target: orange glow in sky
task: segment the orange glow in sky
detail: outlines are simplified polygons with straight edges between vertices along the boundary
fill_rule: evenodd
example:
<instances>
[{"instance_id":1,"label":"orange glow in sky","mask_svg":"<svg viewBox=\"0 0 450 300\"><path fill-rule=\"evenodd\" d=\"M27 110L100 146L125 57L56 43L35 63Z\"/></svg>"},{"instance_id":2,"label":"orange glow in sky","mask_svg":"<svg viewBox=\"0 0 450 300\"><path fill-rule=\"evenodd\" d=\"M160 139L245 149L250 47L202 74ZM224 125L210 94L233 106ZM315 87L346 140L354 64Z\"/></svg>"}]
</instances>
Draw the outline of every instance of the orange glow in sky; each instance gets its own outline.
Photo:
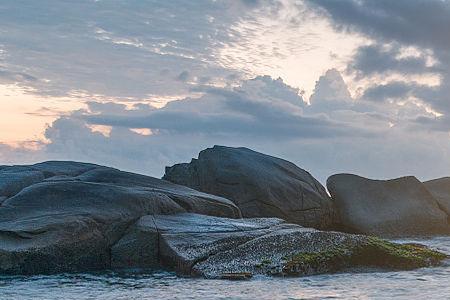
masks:
<instances>
[{"instance_id":1,"label":"orange glow in sky","mask_svg":"<svg viewBox=\"0 0 450 300\"><path fill-rule=\"evenodd\" d=\"M8 85L0 85L0 105L1 109L0 126L0 143L12 145L25 141L36 140L44 140L44 132L46 127L59 117L59 115L81 108L85 106L82 102L76 99L55 97L46 97L28 93L23 89L15 85L10 84Z\"/></svg>"}]
</instances>

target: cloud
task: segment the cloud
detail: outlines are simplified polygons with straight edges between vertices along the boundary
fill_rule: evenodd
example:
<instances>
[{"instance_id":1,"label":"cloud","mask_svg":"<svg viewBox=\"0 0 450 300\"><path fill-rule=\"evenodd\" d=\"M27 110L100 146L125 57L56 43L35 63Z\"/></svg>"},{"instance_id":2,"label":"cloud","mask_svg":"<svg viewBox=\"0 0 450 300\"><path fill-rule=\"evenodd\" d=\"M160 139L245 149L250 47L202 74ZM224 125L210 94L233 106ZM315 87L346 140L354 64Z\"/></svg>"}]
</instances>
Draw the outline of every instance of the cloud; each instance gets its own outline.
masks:
<instances>
[{"instance_id":1,"label":"cloud","mask_svg":"<svg viewBox=\"0 0 450 300\"><path fill-rule=\"evenodd\" d=\"M396 81L392 81L386 84L374 85L366 89L361 97L367 100L374 101L399 100L401 101L406 98L411 97L421 99L425 102L432 102L432 99L438 96L438 92L437 88L432 87L425 85L415 84L411 84L403 82Z\"/></svg>"},{"instance_id":2,"label":"cloud","mask_svg":"<svg viewBox=\"0 0 450 300\"><path fill-rule=\"evenodd\" d=\"M177 80L185 82L188 80L190 76L189 72L185 70L186 71L181 72L177 77Z\"/></svg>"},{"instance_id":3,"label":"cloud","mask_svg":"<svg viewBox=\"0 0 450 300\"><path fill-rule=\"evenodd\" d=\"M0 66L0 84L11 83L33 83L38 82L38 78L23 72L17 72L5 69Z\"/></svg>"},{"instance_id":4,"label":"cloud","mask_svg":"<svg viewBox=\"0 0 450 300\"><path fill-rule=\"evenodd\" d=\"M356 72L357 79L362 79L365 83L363 97L371 100L384 101L394 97L404 96L403 101L417 101L418 97L423 104L439 114L450 114L450 55L448 51L450 44L450 36L447 31L450 26L450 2L438 0L402 0L396 1L382 0L378 1L362 0L319 0L306 2L320 15L330 18L338 31L357 32L371 39L373 44L362 46L358 49L348 67L349 72ZM430 84L433 79L432 75L437 76L437 83ZM408 49L414 49L408 54Z\"/></svg>"},{"instance_id":5,"label":"cloud","mask_svg":"<svg viewBox=\"0 0 450 300\"><path fill-rule=\"evenodd\" d=\"M49 159L68 159L99 163L161 177L164 166L188 160L204 148L214 145L244 146L288 159L309 170L323 182L330 175L337 172L354 172L368 177L382 178L413 174L425 179L447 175L450 162L449 121L447 116L450 111L449 16L448 1L376 1L328 0L307 1L317 15L332 21L339 34L330 34L327 21L314 16L307 29L301 27L305 21L305 7L290 1L130 1L95 1L75 2L43 0L26 4L12 1L0 4L5 16L0 21L2 33L0 81L17 83L45 95L70 95L77 101L86 102L86 107L61 116L44 131L47 144L37 146L0 144L0 161L10 163ZM307 100L300 88L305 84L297 74L319 74L332 62L338 65L318 78L312 96ZM269 74L283 68L297 87L290 86L280 78L261 76L248 80L248 70L270 70ZM439 78L438 83L433 85L420 80L432 75ZM321 49L318 63L313 56L315 47ZM48 109L34 112L40 114L58 113ZM359 46L350 58L342 55ZM355 32L364 39L347 39ZM338 55L327 50L342 47ZM163 100L152 106L158 97Z\"/></svg>"},{"instance_id":6,"label":"cloud","mask_svg":"<svg viewBox=\"0 0 450 300\"><path fill-rule=\"evenodd\" d=\"M232 89L224 88L209 88L203 89L204 95L196 99L186 99L172 102L160 109L150 109L143 113L140 109L126 111L124 107L115 112L110 109L93 114L89 113L77 116L90 124L130 128L147 128L168 134L186 134L191 133L222 136L250 136L254 138L318 138L347 135L349 130L352 134L363 134L363 131L329 119L324 115L304 115L303 110L306 106L298 90L284 84L281 79L274 80L267 76L262 76L254 79L245 81L238 87Z\"/></svg>"},{"instance_id":7,"label":"cloud","mask_svg":"<svg viewBox=\"0 0 450 300\"><path fill-rule=\"evenodd\" d=\"M308 1L312 7L321 7L324 13L331 17L335 22L336 27L343 30L357 31L375 38L398 42L409 45L417 45L421 47L444 50L450 48L450 37L448 34L448 28L450 28L450 4L448 1L436 0L399 0L395 1L385 0L379 0L375 1L367 0L312 0Z\"/></svg>"},{"instance_id":8,"label":"cloud","mask_svg":"<svg viewBox=\"0 0 450 300\"><path fill-rule=\"evenodd\" d=\"M43 147L42 143L38 141L26 141L12 146L4 143L0 143L0 165L13 164L19 162L22 164L33 163L47 159L48 156L42 151Z\"/></svg>"},{"instance_id":9,"label":"cloud","mask_svg":"<svg viewBox=\"0 0 450 300\"><path fill-rule=\"evenodd\" d=\"M335 69L330 69L323 75L319 79L316 83L314 92L310 98L311 105L308 110L319 112L348 109L352 107L354 103L347 86L339 71Z\"/></svg>"},{"instance_id":10,"label":"cloud","mask_svg":"<svg viewBox=\"0 0 450 300\"><path fill-rule=\"evenodd\" d=\"M397 72L411 74L431 73L439 71L439 69L433 66L429 66L427 62L427 56L422 53L417 53L416 56L400 57L401 53L400 47L396 46L384 47L378 44L363 46L358 49L348 67L350 71L356 71L359 77L369 76L377 73L381 74L389 72Z\"/></svg>"},{"instance_id":11,"label":"cloud","mask_svg":"<svg viewBox=\"0 0 450 300\"><path fill-rule=\"evenodd\" d=\"M204 88L201 98L188 98L168 103L165 107L156 108L140 102L130 106L114 103L89 102L87 108L60 118L47 128L45 135L49 142L45 147L34 153L34 157L79 160L109 165L128 170L157 176L161 176L165 166L188 160L204 148L217 144L232 146L244 146L291 160L309 170L323 182L330 174L341 171L354 172L373 177L402 175L416 173L424 177L437 176L445 173L441 167L419 171L424 163L435 164L437 158L447 160L443 155L433 156L433 147L439 146L435 136L430 136L410 130L416 123L410 116L431 116L418 106L411 106L405 116L398 114L399 104L373 104L351 98L340 74L335 70L330 70L318 81L311 105L305 104L298 90L287 85L281 80L263 76L242 82L238 87ZM107 126L111 129L107 135L95 130L95 126ZM423 164L412 164L412 158L419 154L423 156ZM328 102L336 101L334 109L329 109Z\"/></svg>"},{"instance_id":12,"label":"cloud","mask_svg":"<svg viewBox=\"0 0 450 300\"><path fill-rule=\"evenodd\" d=\"M161 96L168 95L176 96L188 94L191 83L181 70L189 70L189 78L197 77L200 82L221 81L228 76L234 74L238 76L240 72L224 68L218 64L214 56L214 49L227 42L232 38L227 32L231 24L246 17L261 5L271 6L270 1L155 1L84 1L80 2L43 0L38 2L25 3L14 1L1 3L2 16L0 23L2 30L2 38L0 46L0 83L4 77L10 82L33 88L34 93L53 96L64 96L82 92L88 95L102 95L106 97L122 97L137 100L155 95ZM233 38L239 38L236 32Z\"/></svg>"}]
</instances>

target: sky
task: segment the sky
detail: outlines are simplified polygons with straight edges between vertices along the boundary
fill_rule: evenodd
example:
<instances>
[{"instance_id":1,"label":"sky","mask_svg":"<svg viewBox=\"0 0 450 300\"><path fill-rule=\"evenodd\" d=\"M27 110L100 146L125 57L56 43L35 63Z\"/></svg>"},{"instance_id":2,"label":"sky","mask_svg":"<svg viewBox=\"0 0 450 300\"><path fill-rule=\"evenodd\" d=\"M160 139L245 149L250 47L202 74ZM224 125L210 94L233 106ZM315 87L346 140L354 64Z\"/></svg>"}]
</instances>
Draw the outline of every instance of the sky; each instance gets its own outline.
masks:
<instances>
[{"instance_id":1,"label":"sky","mask_svg":"<svg viewBox=\"0 0 450 300\"><path fill-rule=\"evenodd\" d=\"M159 177L163 175L165 166L188 161L205 148L215 145L242 146L289 160L309 171L323 183L332 174L343 172L381 179L412 175L424 180L450 175L450 0L200 0L196 1L126 0L2 0L0 4L0 164L22 164L54 159L92 162Z\"/></svg>"}]
</instances>

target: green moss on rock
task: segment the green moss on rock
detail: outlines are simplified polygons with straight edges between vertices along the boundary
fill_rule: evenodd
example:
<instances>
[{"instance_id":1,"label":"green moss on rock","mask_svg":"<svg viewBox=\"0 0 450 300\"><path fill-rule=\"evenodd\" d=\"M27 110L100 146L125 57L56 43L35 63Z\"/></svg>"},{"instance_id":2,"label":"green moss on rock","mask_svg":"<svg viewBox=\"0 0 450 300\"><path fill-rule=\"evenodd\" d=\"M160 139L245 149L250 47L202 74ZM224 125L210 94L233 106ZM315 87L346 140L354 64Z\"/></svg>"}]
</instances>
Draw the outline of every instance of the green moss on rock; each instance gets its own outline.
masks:
<instances>
[{"instance_id":1,"label":"green moss on rock","mask_svg":"<svg viewBox=\"0 0 450 300\"><path fill-rule=\"evenodd\" d=\"M366 242L361 245L354 257L354 261L362 265L368 265L366 264L382 267L388 267L398 269L412 269L436 265L448 257L446 254L430 249L425 246L416 244L398 244L374 237L369 237Z\"/></svg>"},{"instance_id":2,"label":"green moss on rock","mask_svg":"<svg viewBox=\"0 0 450 300\"><path fill-rule=\"evenodd\" d=\"M356 267L379 267L389 269L399 269L406 270L437 265L449 256L442 253L417 244L398 244L374 237L368 237L363 242L353 245L335 247L325 251L310 253L305 252L294 255L286 259L281 272L285 275L303 275L335 272L345 268Z\"/></svg>"}]
</instances>

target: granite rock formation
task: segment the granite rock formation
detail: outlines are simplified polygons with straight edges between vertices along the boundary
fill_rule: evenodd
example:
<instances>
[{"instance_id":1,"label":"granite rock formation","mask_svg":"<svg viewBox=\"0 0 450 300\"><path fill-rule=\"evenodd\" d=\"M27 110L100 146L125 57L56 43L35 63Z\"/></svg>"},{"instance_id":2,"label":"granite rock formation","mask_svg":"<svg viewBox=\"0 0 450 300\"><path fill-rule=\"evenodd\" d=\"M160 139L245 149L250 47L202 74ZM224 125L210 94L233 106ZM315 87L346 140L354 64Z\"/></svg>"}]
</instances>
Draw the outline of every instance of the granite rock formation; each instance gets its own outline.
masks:
<instances>
[{"instance_id":1,"label":"granite rock formation","mask_svg":"<svg viewBox=\"0 0 450 300\"><path fill-rule=\"evenodd\" d=\"M410 176L389 180L373 180L350 174L338 174L330 177L327 181L327 187L338 210L341 224L346 231L381 236L413 236L443 234L450 234L450 227L447 220L448 216L440 207L437 201L422 183L414 177Z\"/></svg>"},{"instance_id":2,"label":"granite rock formation","mask_svg":"<svg viewBox=\"0 0 450 300\"><path fill-rule=\"evenodd\" d=\"M25 274L64 272L83 270L96 270L110 267L110 249L122 236L128 227L133 224L142 216L152 214L168 214L189 212L234 218L241 216L238 208L229 200L216 196L210 195L155 178L95 165L71 162L48 162L30 166L3 167L0 171L0 195L2 199L0 207L0 273Z\"/></svg>"},{"instance_id":3,"label":"granite rock formation","mask_svg":"<svg viewBox=\"0 0 450 300\"><path fill-rule=\"evenodd\" d=\"M211 194L222 196L233 201L240 209L244 217L248 218L261 217L275 217L307 227L312 227L322 229L330 228L334 221L334 206L325 189L311 174L292 163L282 159L256 152L246 148L235 148L220 146L215 146L200 152L198 159L194 159L189 163L178 164L167 168L163 179Z\"/></svg>"}]
</instances>

